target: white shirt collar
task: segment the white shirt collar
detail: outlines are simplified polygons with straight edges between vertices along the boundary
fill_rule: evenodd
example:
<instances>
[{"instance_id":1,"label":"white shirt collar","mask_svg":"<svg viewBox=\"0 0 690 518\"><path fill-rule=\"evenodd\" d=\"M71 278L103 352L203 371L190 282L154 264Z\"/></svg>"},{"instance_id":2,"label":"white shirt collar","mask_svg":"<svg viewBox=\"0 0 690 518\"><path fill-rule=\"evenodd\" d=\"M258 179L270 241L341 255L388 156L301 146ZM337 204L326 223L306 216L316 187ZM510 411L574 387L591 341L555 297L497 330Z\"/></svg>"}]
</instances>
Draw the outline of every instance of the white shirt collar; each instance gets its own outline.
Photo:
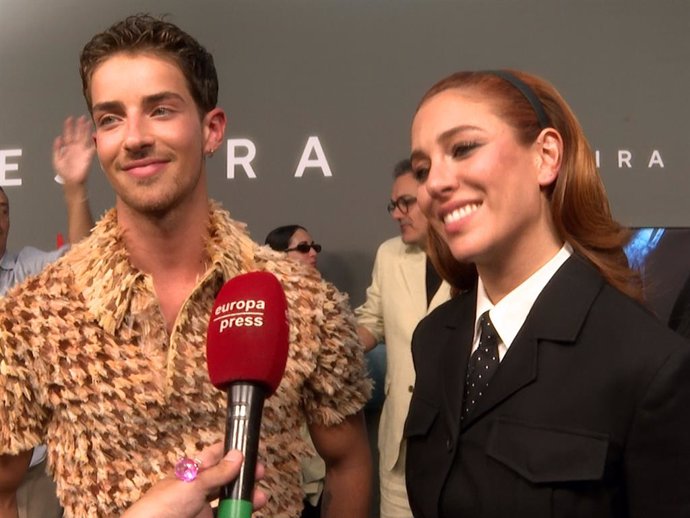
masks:
<instances>
[{"instance_id":1,"label":"white shirt collar","mask_svg":"<svg viewBox=\"0 0 690 518\"><path fill-rule=\"evenodd\" d=\"M524 323L536 299L555 273L573 253L571 245L565 243L554 257L508 294L495 305L492 304L485 290L481 278L478 279L477 298L475 321L475 337L472 350L474 351L478 345L479 338L478 321L480 316L486 311L490 311L490 318L500 338L499 347L499 355L501 360Z\"/></svg>"},{"instance_id":2,"label":"white shirt collar","mask_svg":"<svg viewBox=\"0 0 690 518\"><path fill-rule=\"evenodd\" d=\"M6 251L0 258L0 268L7 270L13 269L16 262L16 254Z\"/></svg>"}]
</instances>

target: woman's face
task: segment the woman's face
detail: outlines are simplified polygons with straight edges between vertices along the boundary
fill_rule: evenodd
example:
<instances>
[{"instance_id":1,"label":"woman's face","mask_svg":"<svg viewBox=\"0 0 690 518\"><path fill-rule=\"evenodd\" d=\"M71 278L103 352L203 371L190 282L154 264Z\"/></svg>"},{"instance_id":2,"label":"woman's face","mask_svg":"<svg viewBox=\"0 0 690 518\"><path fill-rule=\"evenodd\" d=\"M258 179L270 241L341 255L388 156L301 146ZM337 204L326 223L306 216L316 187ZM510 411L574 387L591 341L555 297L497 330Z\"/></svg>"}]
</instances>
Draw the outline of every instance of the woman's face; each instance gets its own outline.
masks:
<instances>
[{"instance_id":1,"label":"woman's face","mask_svg":"<svg viewBox=\"0 0 690 518\"><path fill-rule=\"evenodd\" d=\"M541 136L532 144L525 146L517 141L514 130L495 114L491 104L478 93L462 89L447 89L428 99L417 112L412 124L412 163L415 174L421 181L417 200L431 223L447 243L454 257L459 260L476 263L481 276L483 267L500 268L531 268L530 263L541 260L543 254L551 253L554 234L548 200L541 187L555 180L555 175L545 175L539 143Z\"/></svg>"},{"instance_id":2,"label":"woman's face","mask_svg":"<svg viewBox=\"0 0 690 518\"><path fill-rule=\"evenodd\" d=\"M292 250L287 252L288 257L300 261L313 267L317 267L317 252L313 246L310 246L307 253L296 250ZM288 249L293 249L299 245L309 245L314 245L314 241L308 232L302 229L297 229L290 239Z\"/></svg>"}]
</instances>

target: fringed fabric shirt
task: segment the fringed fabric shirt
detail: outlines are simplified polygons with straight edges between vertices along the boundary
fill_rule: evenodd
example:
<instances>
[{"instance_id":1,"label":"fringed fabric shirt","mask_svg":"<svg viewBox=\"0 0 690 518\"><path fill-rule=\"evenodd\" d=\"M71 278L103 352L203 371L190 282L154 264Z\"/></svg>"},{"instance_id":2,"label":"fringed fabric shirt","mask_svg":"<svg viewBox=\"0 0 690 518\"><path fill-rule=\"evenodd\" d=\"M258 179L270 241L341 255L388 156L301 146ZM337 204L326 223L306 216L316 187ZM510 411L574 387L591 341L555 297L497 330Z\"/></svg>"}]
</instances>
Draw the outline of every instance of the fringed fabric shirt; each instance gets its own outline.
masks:
<instances>
[{"instance_id":1,"label":"fringed fabric shirt","mask_svg":"<svg viewBox=\"0 0 690 518\"><path fill-rule=\"evenodd\" d=\"M37 276L12 289L0 303L0 453L17 454L45 441L48 446L49 471L53 474L66 517L116 517L159 479L171 473L176 460L224 438L226 396L209 383L206 364L206 332L210 310L221 285L232 277L255 269L275 273L284 288L289 306L290 347L286 373L276 394L265 401L259 456L267 469L262 485L272 497L256 517L286 518L299 517L303 496L300 480L300 458L308 449L299 433L304 420L332 426L360 410L369 396L370 389L346 296L319 277L318 273L253 242L243 227L211 202L206 250L209 267L185 301L169 335L150 276L132 266L118 226L115 209L107 212L88 237Z\"/></svg>"}]
</instances>

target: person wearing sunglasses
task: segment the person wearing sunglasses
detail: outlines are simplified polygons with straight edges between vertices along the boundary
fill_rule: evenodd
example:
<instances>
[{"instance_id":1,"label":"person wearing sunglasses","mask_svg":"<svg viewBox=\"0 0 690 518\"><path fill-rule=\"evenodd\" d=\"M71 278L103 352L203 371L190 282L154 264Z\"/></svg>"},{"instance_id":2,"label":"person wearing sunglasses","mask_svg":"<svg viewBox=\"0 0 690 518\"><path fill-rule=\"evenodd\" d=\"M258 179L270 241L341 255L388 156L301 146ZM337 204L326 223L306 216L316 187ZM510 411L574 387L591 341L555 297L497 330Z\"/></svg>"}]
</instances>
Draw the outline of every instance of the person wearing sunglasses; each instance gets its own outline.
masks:
<instances>
[{"instance_id":1,"label":"person wearing sunglasses","mask_svg":"<svg viewBox=\"0 0 690 518\"><path fill-rule=\"evenodd\" d=\"M355 310L360 340L368 353L379 343L385 343L385 366L384 399L378 431L380 506L380 518L410 518L412 514L408 502L404 476L405 456L403 429L415 380L411 351L412 334L418 322L433 309L450 298L450 285L442 281L427 258L426 249L428 222L417 203L417 192L419 184L413 175L410 160L402 160L394 168L391 198L387 208L390 215L399 226L400 235L382 243L378 249L365 303Z\"/></svg>"},{"instance_id":2,"label":"person wearing sunglasses","mask_svg":"<svg viewBox=\"0 0 690 518\"><path fill-rule=\"evenodd\" d=\"M264 242L274 250L286 253L289 258L296 260L314 268L317 268L317 255L321 252L322 248L320 244L315 243L306 228L300 225L293 224L278 227L269 232ZM301 463L303 488L305 492L304 507L301 518L318 518L321 514L321 497L325 483L326 467L324 461L319 455L315 455L303 458ZM307 428L302 426L302 437L313 447Z\"/></svg>"},{"instance_id":3,"label":"person wearing sunglasses","mask_svg":"<svg viewBox=\"0 0 690 518\"><path fill-rule=\"evenodd\" d=\"M308 231L302 225L285 225L276 228L269 232L265 240L265 244L269 245L273 250L286 252L288 257L317 268L317 256L321 252L322 248L320 244L315 243Z\"/></svg>"}]
</instances>

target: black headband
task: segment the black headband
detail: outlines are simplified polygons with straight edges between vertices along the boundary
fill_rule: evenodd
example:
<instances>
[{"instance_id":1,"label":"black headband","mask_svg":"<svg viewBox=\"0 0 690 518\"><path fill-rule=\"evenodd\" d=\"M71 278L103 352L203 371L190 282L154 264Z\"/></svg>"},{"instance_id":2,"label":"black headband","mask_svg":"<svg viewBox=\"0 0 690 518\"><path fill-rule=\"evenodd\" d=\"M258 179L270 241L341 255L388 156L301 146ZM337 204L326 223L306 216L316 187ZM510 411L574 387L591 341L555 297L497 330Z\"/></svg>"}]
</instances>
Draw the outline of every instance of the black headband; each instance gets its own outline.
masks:
<instances>
[{"instance_id":1,"label":"black headband","mask_svg":"<svg viewBox=\"0 0 690 518\"><path fill-rule=\"evenodd\" d=\"M541 102L535 93L526 83L510 72L503 70L492 70L485 72L501 78L508 82L518 90L526 99L532 107L537 117L541 129L544 129L550 126L549 119Z\"/></svg>"}]
</instances>

